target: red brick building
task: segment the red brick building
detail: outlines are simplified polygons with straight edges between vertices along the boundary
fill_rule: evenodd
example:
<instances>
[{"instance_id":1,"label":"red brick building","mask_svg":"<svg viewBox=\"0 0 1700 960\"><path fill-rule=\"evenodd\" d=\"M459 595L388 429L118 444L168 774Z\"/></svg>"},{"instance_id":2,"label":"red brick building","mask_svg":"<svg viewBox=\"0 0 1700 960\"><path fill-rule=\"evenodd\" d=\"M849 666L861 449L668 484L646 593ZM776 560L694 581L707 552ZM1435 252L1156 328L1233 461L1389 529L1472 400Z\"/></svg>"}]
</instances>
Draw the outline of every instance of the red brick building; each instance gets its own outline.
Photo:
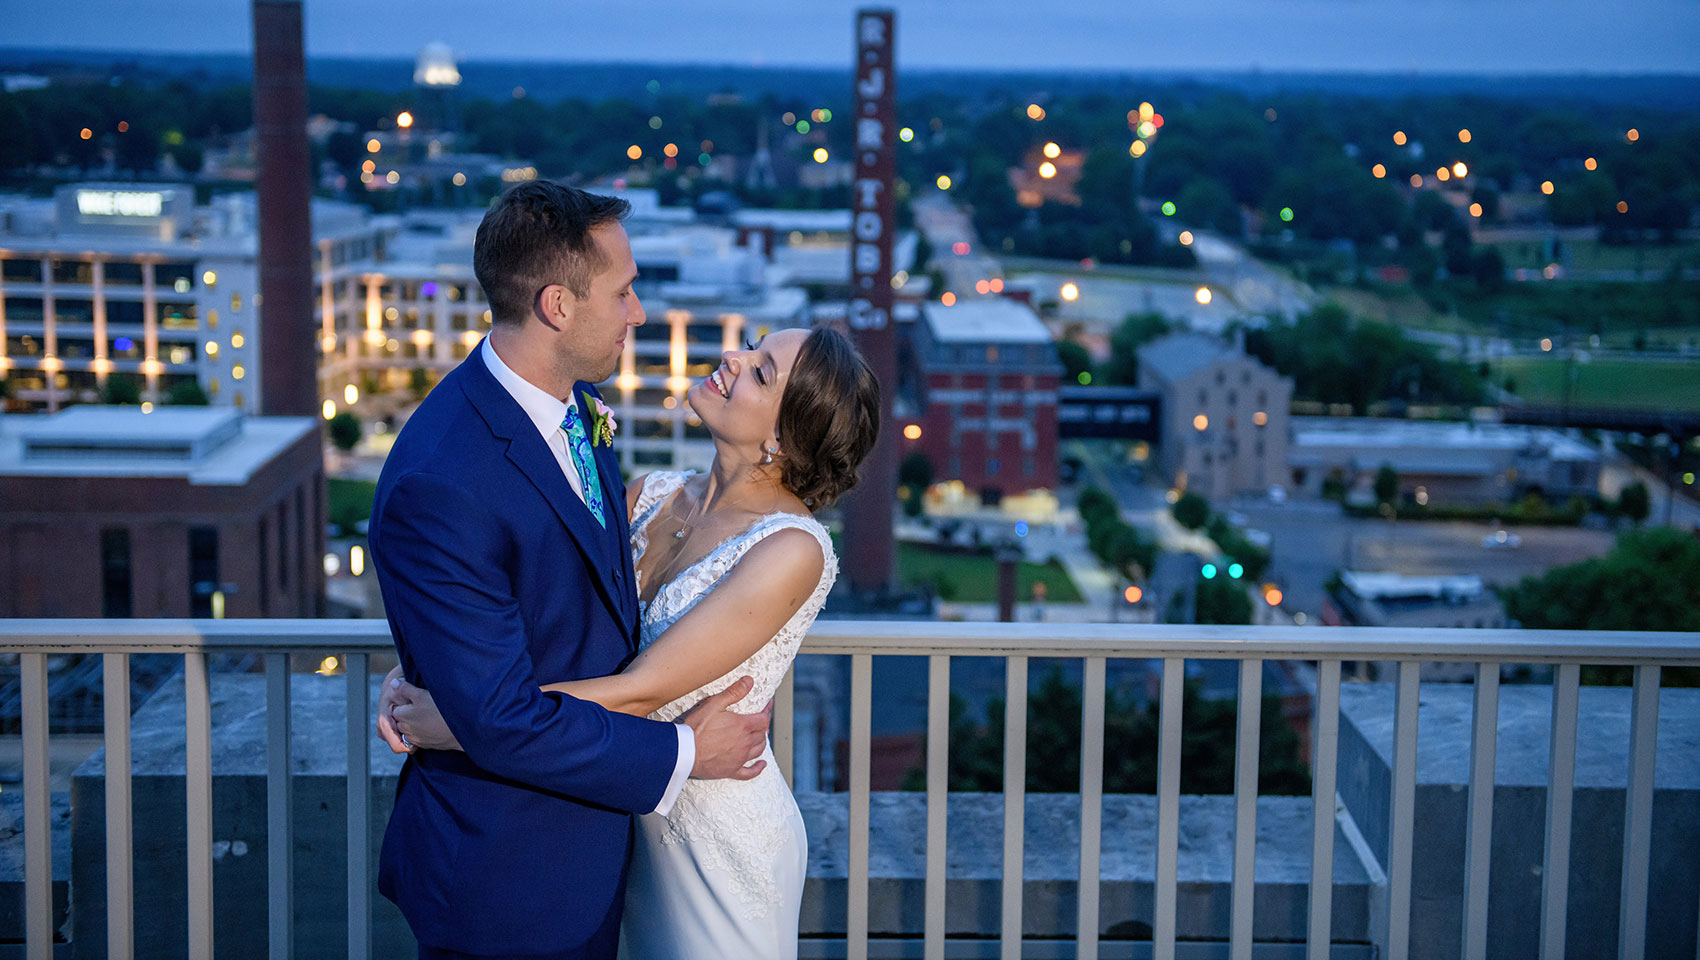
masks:
<instances>
[{"instance_id":1,"label":"red brick building","mask_svg":"<svg viewBox=\"0 0 1700 960\"><path fill-rule=\"evenodd\" d=\"M324 479L319 426L309 418L249 417L232 408L164 407L145 414L140 407L78 406L57 414L0 416L0 617L153 618L211 617L219 606L226 617L315 617L324 615Z\"/></svg>"},{"instance_id":2,"label":"red brick building","mask_svg":"<svg viewBox=\"0 0 1700 960\"><path fill-rule=\"evenodd\" d=\"M921 451L932 461L937 480L955 480L991 499L1035 489L1054 489L1058 483L1057 387L1063 372L1048 330L1029 307L1007 298L965 299L951 306L927 302L914 328L911 352L918 416L900 419L902 456Z\"/></svg>"}]
</instances>

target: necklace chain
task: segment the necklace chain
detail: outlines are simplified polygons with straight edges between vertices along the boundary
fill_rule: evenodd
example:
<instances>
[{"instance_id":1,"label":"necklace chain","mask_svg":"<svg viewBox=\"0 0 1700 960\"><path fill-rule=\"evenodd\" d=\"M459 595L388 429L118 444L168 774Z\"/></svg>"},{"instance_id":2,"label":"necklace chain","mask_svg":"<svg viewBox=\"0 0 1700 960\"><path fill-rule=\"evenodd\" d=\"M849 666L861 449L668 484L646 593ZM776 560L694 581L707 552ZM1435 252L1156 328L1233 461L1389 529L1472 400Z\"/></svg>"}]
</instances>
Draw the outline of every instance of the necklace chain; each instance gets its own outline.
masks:
<instances>
[{"instance_id":1,"label":"necklace chain","mask_svg":"<svg viewBox=\"0 0 1700 960\"><path fill-rule=\"evenodd\" d=\"M695 516L689 516L681 518L679 529L673 533L673 539L682 540L688 536L692 528L707 515L706 503L707 499L706 494ZM744 495L736 497L721 505L722 510L728 509L732 506L741 503L749 494L748 490Z\"/></svg>"}]
</instances>

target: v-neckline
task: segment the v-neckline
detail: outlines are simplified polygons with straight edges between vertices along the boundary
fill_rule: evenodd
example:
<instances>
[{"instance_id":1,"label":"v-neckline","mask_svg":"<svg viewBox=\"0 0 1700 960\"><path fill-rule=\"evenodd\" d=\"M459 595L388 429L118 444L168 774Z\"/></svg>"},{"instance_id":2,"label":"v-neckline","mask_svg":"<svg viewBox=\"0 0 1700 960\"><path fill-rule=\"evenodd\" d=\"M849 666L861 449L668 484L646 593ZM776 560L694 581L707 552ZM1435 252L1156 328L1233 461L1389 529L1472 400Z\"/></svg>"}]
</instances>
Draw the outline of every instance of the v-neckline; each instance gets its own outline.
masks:
<instances>
[{"instance_id":1,"label":"v-neckline","mask_svg":"<svg viewBox=\"0 0 1700 960\"><path fill-rule=\"evenodd\" d=\"M759 525L776 516L801 516L782 510L775 510L757 517L735 534L719 541L698 559L681 568L672 576L655 587L654 592L646 599L640 593L638 599L641 616L646 616L656 600L667 587L681 579L716 556L723 548L744 538ZM634 576L640 589L646 585L644 573L638 566L642 556L648 554L651 541L650 530L654 520L673 498L683 491L692 474L687 474L677 487L653 506L651 516L643 525L644 539L644 552L633 557Z\"/></svg>"}]
</instances>

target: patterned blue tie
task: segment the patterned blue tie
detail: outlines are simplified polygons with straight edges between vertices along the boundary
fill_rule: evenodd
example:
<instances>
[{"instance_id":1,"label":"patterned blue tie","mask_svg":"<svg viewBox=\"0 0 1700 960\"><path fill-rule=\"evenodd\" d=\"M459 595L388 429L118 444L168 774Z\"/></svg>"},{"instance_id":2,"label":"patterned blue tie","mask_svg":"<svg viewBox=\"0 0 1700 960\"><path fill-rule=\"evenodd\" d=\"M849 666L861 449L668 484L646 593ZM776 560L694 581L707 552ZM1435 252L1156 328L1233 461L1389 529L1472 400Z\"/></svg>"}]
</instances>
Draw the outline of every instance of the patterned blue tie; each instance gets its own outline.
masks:
<instances>
[{"instance_id":1,"label":"patterned blue tie","mask_svg":"<svg viewBox=\"0 0 1700 960\"><path fill-rule=\"evenodd\" d=\"M605 529L606 523L603 501L600 489L598 472L591 451L590 444L576 405L570 405L561 426L567 435L570 454L580 477L586 503L599 525Z\"/></svg>"}]
</instances>

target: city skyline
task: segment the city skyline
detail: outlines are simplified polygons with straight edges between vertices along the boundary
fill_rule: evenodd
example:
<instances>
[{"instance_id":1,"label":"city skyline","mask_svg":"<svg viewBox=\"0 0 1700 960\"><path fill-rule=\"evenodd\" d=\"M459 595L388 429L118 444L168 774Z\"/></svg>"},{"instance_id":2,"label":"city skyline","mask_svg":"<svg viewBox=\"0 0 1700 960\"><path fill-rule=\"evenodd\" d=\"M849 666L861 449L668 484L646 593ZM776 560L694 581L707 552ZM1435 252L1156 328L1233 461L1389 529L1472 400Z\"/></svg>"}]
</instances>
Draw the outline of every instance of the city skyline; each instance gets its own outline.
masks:
<instances>
[{"instance_id":1,"label":"city skyline","mask_svg":"<svg viewBox=\"0 0 1700 960\"><path fill-rule=\"evenodd\" d=\"M1084 0L1033 24L1030 7L1014 0L897 2L899 61L916 68L1010 70L1221 71L1542 74L1695 72L1692 51L1700 46L1700 17L1686 0L1634 0L1616 5L1550 0L1533 16L1526 5L1435 0L1404 4L1303 0L1271 4L1247 0L1219 0L1132 12L1123 4ZM538 0L516 0L471 20L465 5L448 0L365 0L337 6L314 0L306 4L306 46L311 57L410 57L425 43L442 40L466 59L735 64L745 66L836 66L845 61L851 14L860 4L843 0L802 5L768 0L742 0L731 15L725 6L686 8L653 0L594 0L576 5L576 22L567 22L559 6ZM252 43L249 7L212 0L83 0L66 5L25 5L11 11L8 45L18 48L201 53L245 53Z\"/></svg>"}]
</instances>

